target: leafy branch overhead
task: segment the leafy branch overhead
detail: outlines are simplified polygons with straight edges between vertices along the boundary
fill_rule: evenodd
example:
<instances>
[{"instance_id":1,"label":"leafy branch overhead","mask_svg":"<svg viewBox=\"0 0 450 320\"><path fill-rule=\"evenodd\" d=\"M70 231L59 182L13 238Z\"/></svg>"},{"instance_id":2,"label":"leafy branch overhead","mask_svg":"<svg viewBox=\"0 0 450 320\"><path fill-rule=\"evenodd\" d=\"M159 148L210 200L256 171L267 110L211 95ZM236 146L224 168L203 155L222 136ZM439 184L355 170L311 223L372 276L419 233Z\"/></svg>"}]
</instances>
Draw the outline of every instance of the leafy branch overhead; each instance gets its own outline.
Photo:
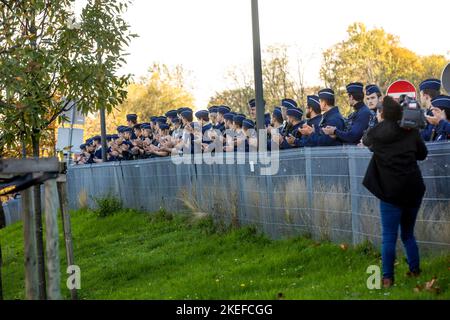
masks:
<instances>
[{"instance_id":1,"label":"leafy branch overhead","mask_svg":"<svg viewBox=\"0 0 450 320\"><path fill-rule=\"evenodd\" d=\"M126 100L126 87L129 83L130 75L117 76L117 71L124 63L125 51L130 42L136 35L129 32L129 26L121 16L127 8L130 2L126 0L87 0L78 22L74 20L72 9L75 0L26 0L22 1L0 0L0 87L0 129L1 141L3 145L13 144L18 137L28 142L30 136L38 141L41 135L66 109L70 101L76 101L78 107L83 113L94 112L103 105L108 112Z\"/></svg>"}]
</instances>

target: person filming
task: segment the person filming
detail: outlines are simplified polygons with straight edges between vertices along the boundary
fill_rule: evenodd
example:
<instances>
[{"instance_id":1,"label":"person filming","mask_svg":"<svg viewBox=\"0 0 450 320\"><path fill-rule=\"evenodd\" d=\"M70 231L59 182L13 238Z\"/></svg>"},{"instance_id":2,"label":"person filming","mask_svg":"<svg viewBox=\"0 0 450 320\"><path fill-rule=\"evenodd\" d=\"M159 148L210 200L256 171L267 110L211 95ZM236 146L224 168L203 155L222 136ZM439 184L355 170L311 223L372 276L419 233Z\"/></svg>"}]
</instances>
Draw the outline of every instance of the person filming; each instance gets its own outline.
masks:
<instances>
[{"instance_id":1,"label":"person filming","mask_svg":"<svg viewBox=\"0 0 450 320\"><path fill-rule=\"evenodd\" d=\"M394 284L394 267L398 229L401 228L401 239L406 252L409 269L408 276L419 276L420 272L419 250L414 235L414 228L418 212L420 208L425 191L425 186L417 161L422 161L427 157L428 151L418 129L414 128L403 129L399 124L403 115L402 106L391 97L386 96L379 107L378 114L380 122L371 129L367 131L363 138L363 144L371 150L373 154L363 181L363 185L380 200L380 205L382 232L382 255L383 287L388 288Z\"/></svg>"}]
</instances>

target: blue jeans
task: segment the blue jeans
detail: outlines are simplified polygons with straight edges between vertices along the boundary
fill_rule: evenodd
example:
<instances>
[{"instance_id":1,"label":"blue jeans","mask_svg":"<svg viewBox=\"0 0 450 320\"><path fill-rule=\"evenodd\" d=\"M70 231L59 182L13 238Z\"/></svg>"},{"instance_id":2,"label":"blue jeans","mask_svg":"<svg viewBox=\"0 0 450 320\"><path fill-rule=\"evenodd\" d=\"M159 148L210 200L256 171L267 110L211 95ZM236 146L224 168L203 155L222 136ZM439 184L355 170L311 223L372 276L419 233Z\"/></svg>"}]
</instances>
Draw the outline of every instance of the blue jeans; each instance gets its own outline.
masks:
<instances>
[{"instance_id":1,"label":"blue jeans","mask_svg":"<svg viewBox=\"0 0 450 320\"><path fill-rule=\"evenodd\" d=\"M394 279L394 263L396 255L396 245L399 226L401 229L401 237L406 253L410 271L415 272L419 271L419 253L417 244L414 235L414 228L418 212L420 207L414 208L409 208L399 207L392 204L380 201L381 220L382 228L382 261L383 277Z\"/></svg>"}]
</instances>

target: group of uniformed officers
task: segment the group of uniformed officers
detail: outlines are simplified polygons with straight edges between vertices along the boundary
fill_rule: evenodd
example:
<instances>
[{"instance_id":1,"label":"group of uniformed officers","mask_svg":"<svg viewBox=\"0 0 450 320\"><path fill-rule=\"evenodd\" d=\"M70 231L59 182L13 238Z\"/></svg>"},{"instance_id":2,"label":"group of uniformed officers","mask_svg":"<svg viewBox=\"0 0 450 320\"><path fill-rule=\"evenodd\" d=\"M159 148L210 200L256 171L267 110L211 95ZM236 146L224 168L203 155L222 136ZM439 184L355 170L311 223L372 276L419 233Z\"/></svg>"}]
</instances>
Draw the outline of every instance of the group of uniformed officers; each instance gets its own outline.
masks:
<instances>
[{"instance_id":1,"label":"group of uniformed officers","mask_svg":"<svg viewBox=\"0 0 450 320\"><path fill-rule=\"evenodd\" d=\"M231 152L256 150L258 145L256 126L256 102L253 98L248 104L249 116L234 112L226 105L213 106L206 110L200 110L194 114L192 109L187 107L169 111L163 116L152 116L147 123L138 123L137 114L127 114L127 125L117 127L117 134L107 135L107 161L135 160L156 157L164 157L174 154L210 152ZM349 103L353 110L348 118L344 118L335 103L335 92L329 88L321 89L317 95L307 96L306 106L303 110L293 99L286 98L282 100L279 106L274 107L272 113L265 113L265 124L268 134L267 149L269 150L275 145L280 149L323 146L356 145L360 143L365 132L381 121L380 114L383 96L379 87L373 84L365 86L361 83L355 82L346 86ZM426 113L427 125L421 132L422 137L426 142L445 141L450 137L450 97L441 94L441 81L437 79L427 79L420 84L420 102ZM80 146L81 152L75 159L75 164L90 164L103 162L101 136L94 136Z\"/></svg>"}]
</instances>

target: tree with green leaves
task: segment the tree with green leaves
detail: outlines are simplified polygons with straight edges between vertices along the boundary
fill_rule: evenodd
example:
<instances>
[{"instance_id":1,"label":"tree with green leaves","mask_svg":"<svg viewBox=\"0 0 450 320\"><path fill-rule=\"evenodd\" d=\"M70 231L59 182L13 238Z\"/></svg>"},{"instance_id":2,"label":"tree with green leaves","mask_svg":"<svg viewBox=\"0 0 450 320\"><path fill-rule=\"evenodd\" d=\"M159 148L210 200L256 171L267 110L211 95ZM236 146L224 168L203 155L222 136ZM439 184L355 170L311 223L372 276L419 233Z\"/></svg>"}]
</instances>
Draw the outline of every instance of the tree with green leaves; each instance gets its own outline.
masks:
<instances>
[{"instance_id":1,"label":"tree with green leaves","mask_svg":"<svg viewBox=\"0 0 450 320\"><path fill-rule=\"evenodd\" d=\"M128 85L127 90L127 99L119 106L113 109L107 116L106 126L108 133L114 133L117 126L126 124L126 114L133 113L138 115L138 122L149 122L151 116L164 115L167 111L184 107L194 107L194 98L188 83L189 72L179 65L172 67L159 63L153 63L147 75ZM99 117L95 114L90 114L86 119L85 125L83 126L85 137L91 137L100 133L100 128Z\"/></svg>"},{"instance_id":2,"label":"tree with green leaves","mask_svg":"<svg viewBox=\"0 0 450 320\"><path fill-rule=\"evenodd\" d=\"M75 21L72 9L75 0L0 0L0 150L16 144L19 139L26 157L27 145L31 145L33 157L40 157L40 144L42 136L56 120L60 119L71 101L76 102L77 108L84 113L94 112L102 107L110 111L125 100L126 92L125 88L131 75L119 76L115 73L124 63L124 51L134 36L129 30L129 26L121 16L130 2L126 0L87 0L79 21ZM42 224L39 189L35 187L34 200L36 215L39 273L40 298L45 298L45 274L43 262Z\"/></svg>"},{"instance_id":3,"label":"tree with green leaves","mask_svg":"<svg viewBox=\"0 0 450 320\"><path fill-rule=\"evenodd\" d=\"M278 46L270 46L264 50L265 59L262 62L262 72L264 88L264 98L266 102L266 108L271 110L272 107L280 105L281 100L285 98L291 98L298 101L301 106L305 102L308 89L304 86L303 71L303 64L300 59L297 62L297 68L298 74L293 75L288 53L288 47L284 45ZM234 86L233 88L217 92L210 100L209 105L216 105L225 104L229 106L234 110L244 113L248 111L247 103L251 99L255 97L254 90L254 82L252 72L238 68L228 71L227 77Z\"/></svg>"},{"instance_id":4,"label":"tree with green leaves","mask_svg":"<svg viewBox=\"0 0 450 320\"><path fill-rule=\"evenodd\" d=\"M344 113L348 113L350 109L346 100L345 89L346 84L358 81L367 84L377 84L385 92L389 85L396 80L401 79L409 80L417 86L424 79L433 77L438 78L447 62L446 56L440 55L420 56L408 49L401 46L399 38L386 32L382 28L368 29L361 23L354 23L347 28L348 38L334 45L323 52L323 61L320 71L320 75L326 86L333 88L337 94L338 98L337 103L344 109Z\"/></svg>"}]
</instances>

